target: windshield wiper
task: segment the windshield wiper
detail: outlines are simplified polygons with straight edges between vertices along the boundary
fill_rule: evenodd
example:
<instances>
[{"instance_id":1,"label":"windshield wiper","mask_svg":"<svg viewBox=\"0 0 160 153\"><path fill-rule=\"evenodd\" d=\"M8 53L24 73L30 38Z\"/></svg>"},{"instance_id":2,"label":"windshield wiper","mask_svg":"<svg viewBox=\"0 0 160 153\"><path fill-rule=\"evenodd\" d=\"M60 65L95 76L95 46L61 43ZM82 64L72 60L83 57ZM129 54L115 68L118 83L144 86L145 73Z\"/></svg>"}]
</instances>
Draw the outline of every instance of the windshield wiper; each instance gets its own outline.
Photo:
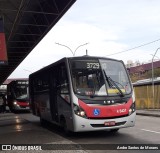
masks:
<instances>
[{"instance_id":1,"label":"windshield wiper","mask_svg":"<svg viewBox=\"0 0 160 153\"><path fill-rule=\"evenodd\" d=\"M117 90L118 88L118 90L122 97L123 96L124 98L124 93L122 91L114 81L109 77L107 75L104 69L103 71L105 75L105 77L110 87L116 87Z\"/></svg>"}]
</instances>

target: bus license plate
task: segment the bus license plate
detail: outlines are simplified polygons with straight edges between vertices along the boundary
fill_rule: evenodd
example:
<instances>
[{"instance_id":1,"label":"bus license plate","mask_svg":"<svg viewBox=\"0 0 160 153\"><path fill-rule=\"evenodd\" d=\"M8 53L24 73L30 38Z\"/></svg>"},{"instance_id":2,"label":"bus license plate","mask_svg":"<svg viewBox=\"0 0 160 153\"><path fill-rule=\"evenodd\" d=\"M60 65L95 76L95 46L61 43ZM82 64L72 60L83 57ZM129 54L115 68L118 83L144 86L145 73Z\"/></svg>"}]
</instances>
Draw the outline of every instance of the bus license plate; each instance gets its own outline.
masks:
<instances>
[{"instance_id":1,"label":"bus license plate","mask_svg":"<svg viewBox=\"0 0 160 153\"><path fill-rule=\"evenodd\" d=\"M108 122L104 122L104 125L107 126L114 126L115 125L115 121L110 121Z\"/></svg>"}]
</instances>

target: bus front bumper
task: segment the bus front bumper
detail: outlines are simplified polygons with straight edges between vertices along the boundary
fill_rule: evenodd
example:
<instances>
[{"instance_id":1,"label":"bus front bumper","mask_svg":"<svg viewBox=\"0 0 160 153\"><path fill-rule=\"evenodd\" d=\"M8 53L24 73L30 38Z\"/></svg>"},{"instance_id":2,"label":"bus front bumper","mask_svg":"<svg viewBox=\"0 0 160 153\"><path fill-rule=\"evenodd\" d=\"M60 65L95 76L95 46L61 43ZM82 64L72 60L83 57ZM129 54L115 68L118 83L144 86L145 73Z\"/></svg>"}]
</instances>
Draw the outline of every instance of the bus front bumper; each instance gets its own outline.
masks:
<instances>
[{"instance_id":1,"label":"bus front bumper","mask_svg":"<svg viewBox=\"0 0 160 153\"><path fill-rule=\"evenodd\" d=\"M14 104L13 109L18 111L22 110L26 110L26 111L30 110L30 107L28 106L19 106L21 105Z\"/></svg>"},{"instance_id":2,"label":"bus front bumper","mask_svg":"<svg viewBox=\"0 0 160 153\"><path fill-rule=\"evenodd\" d=\"M119 118L109 119L89 119L83 118L79 116L75 115L74 126L74 132L92 131L108 130L115 129L125 128L129 127L133 127L135 124L136 116L136 112L133 113L129 116Z\"/></svg>"}]
</instances>

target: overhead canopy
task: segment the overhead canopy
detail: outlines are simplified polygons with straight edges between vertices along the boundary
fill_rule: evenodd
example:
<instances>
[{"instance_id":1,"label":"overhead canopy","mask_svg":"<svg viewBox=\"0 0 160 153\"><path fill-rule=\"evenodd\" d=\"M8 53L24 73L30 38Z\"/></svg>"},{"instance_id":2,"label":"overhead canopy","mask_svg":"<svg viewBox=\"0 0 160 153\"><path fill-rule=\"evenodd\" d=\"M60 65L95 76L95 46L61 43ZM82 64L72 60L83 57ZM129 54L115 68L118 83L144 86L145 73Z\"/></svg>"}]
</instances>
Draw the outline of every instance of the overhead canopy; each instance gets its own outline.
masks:
<instances>
[{"instance_id":1,"label":"overhead canopy","mask_svg":"<svg viewBox=\"0 0 160 153\"><path fill-rule=\"evenodd\" d=\"M8 64L6 65L0 65L0 84L2 84L7 78L16 68L22 61L32 50L57 22L71 6L76 0L0 0L0 16L2 16L4 21L4 30L6 38L6 42L8 58Z\"/></svg>"}]
</instances>

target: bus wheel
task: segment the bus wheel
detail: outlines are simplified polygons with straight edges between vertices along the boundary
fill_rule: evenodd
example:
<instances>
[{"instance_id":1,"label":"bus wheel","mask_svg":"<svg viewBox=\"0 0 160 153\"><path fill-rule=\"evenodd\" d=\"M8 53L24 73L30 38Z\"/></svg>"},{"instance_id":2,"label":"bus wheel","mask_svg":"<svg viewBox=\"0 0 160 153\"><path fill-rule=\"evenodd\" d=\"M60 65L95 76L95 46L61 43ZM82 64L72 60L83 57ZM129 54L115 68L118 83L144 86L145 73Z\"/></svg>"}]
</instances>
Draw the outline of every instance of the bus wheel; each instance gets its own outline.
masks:
<instances>
[{"instance_id":1,"label":"bus wheel","mask_svg":"<svg viewBox=\"0 0 160 153\"><path fill-rule=\"evenodd\" d=\"M67 127L66 121L63 117L61 120L61 124L66 136L70 136L71 135L71 131L69 131Z\"/></svg>"},{"instance_id":2,"label":"bus wheel","mask_svg":"<svg viewBox=\"0 0 160 153\"><path fill-rule=\"evenodd\" d=\"M119 129L111 129L110 131L111 133L115 133L118 132Z\"/></svg>"},{"instance_id":3,"label":"bus wheel","mask_svg":"<svg viewBox=\"0 0 160 153\"><path fill-rule=\"evenodd\" d=\"M42 118L40 114L40 122L41 126L45 126L46 121L43 119Z\"/></svg>"}]
</instances>

